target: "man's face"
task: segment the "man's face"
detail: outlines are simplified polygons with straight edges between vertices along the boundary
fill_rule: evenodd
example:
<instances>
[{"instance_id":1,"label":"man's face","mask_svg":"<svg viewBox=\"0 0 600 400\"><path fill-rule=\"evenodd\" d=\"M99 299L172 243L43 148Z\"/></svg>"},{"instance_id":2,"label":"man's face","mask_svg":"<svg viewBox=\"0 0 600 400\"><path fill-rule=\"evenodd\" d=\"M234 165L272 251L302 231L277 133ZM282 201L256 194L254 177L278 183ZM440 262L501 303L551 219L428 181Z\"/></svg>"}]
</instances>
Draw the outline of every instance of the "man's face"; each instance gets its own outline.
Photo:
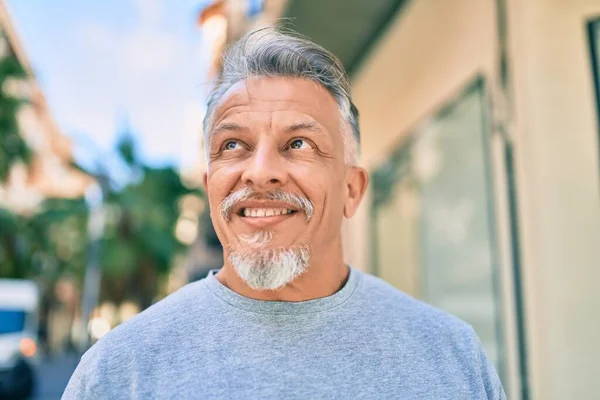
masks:
<instances>
[{"instance_id":1,"label":"man's face","mask_svg":"<svg viewBox=\"0 0 600 400\"><path fill-rule=\"evenodd\" d=\"M339 240L342 219L345 211L353 213L350 189L348 183L354 169L346 166L344 159L343 123L336 102L327 90L311 81L298 78L250 78L235 85L225 94L214 114L209 144L209 168L205 181L214 227L226 252L245 251L245 258L280 249L308 249L312 258L328 253L328 248Z\"/></svg>"}]
</instances>

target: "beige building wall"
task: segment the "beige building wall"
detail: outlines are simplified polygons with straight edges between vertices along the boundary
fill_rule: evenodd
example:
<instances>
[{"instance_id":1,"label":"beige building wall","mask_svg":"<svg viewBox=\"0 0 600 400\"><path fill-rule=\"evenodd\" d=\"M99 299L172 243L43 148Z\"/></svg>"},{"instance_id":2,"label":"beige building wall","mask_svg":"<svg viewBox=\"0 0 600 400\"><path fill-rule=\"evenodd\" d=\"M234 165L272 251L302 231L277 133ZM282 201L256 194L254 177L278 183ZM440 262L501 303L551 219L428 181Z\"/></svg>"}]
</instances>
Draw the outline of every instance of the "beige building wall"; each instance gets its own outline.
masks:
<instances>
[{"instance_id":1,"label":"beige building wall","mask_svg":"<svg viewBox=\"0 0 600 400\"><path fill-rule=\"evenodd\" d=\"M531 399L593 398L597 395L598 361L600 354L600 231L600 175L597 119L586 23L591 17L600 17L600 2L596 0L507 0L509 64L514 98L510 106L514 113L509 126L516 153L517 188L524 287L528 361ZM404 8L373 50L354 79L354 97L361 114L363 165L371 171L417 126L425 122L438 109L452 99L479 74L485 78L490 104L499 104L497 67L499 63L496 0L413 1ZM510 271L506 196L500 138L497 134L492 141L499 247L503 253L502 276L506 313L509 380L518 380L515 367L517 359L514 325L511 321L513 305ZM371 251L370 204L365 200L356 216L345 225L347 259L360 269L371 270ZM509 398L518 398L518 385L507 387ZM402 279L402 274L381 271L391 279ZM502 118L501 109L490 109L493 119Z\"/></svg>"},{"instance_id":2,"label":"beige building wall","mask_svg":"<svg viewBox=\"0 0 600 400\"><path fill-rule=\"evenodd\" d=\"M495 66L495 6L493 0L457 0L453 1L412 1L398 15L395 22L356 77L353 83L353 95L361 114L363 164L370 167L382 161L394 145L399 143L401 134L407 134L416 124L420 123L459 91L478 73L491 74Z\"/></svg>"},{"instance_id":3,"label":"beige building wall","mask_svg":"<svg viewBox=\"0 0 600 400\"><path fill-rule=\"evenodd\" d=\"M495 6L493 0L458 0L454 1L412 1L399 14L353 81L353 97L360 111L362 165L370 170L383 160L389 153L415 126L433 113L442 105L457 94L463 87L479 73L492 76L495 65ZM345 239L351 244L346 255L347 260L359 269L372 270L369 240L369 201L363 201L357 215L346 224L345 233L346 237L354 236L354 231L361 232L360 240Z\"/></svg>"},{"instance_id":4,"label":"beige building wall","mask_svg":"<svg viewBox=\"0 0 600 400\"><path fill-rule=\"evenodd\" d=\"M517 165L521 214L524 279L528 311L529 346L533 391L538 399L596 398L599 377L598 360L600 356L600 260L600 201L597 118L586 24L591 17L600 17L600 2L596 0L508 0L511 66L514 79L516 122L514 131L517 151Z\"/></svg>"}]
</instances>

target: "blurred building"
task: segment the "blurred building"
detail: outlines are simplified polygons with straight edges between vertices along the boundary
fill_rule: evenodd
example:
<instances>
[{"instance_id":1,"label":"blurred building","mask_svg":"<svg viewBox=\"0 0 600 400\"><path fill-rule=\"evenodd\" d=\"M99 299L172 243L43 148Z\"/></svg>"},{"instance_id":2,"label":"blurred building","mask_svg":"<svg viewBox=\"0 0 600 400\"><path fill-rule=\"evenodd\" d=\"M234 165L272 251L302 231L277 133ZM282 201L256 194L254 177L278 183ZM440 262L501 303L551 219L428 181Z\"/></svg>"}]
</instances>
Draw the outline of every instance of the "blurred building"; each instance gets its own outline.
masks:
<instances>
[{"instance_id":1,"label":"blurred building","mask_svg":"<svg viewBox=\"0 0 600 400\"><path fill-rule=\"evenodd\" d=\"M0 41L4 51L15 56L26 73L26 78L13 81L1 88L24 100L17 116L22 135L33 154L30 165L17 164L12 167L6 185L0 185L0 206L21 213L32 213L43 199L49 197L73 198L81 196L91 181L88 175L71 166L72 154L71 141L60 132L50 112L43 94L35 79L32 68L14 28L4 1L0 1Z\"/></svg>"},{"instance_id":2,"label":"blurred building","mask_svg":"<svg viewBox=\"0 0 600 400\"><path fill-rule=\"evenodd\" d=\"M288 17L292 27L338 55L352 77L354 99L360 111L362 162L372 176L369 192L357 216L347 222L344 231L346 258L353 266L374 273L412 295L456 315L473 325L498 369L510 399L596 398L597 360L600 355L600 290L600 208L599 123L600 3L596 0L547 1L537 0L454 0L450 1L384 0L292 0L286 1L219 1L228 43L260 24L276 22L278 17Z\"/></svg>"},{"instance_id":3,"label":"blurred building","mask_svg":"<svg viewBox=\"0 0 600 400\"><path fill-rule=\"evenodd\" d=\"M35 213L45 198L72 198L81 197L92 182L92 178L72 164L72 145L70 139L62 134L52 116L45 98L37 82L31 65L10 18L9 12L4 1L0 0L0 57L11 56L16 59L25 73L24 78L8 78L0 89L23 101L18 110L17 119L21 134L31 153L30 163L17 162L11 166L7 180L0 185L0 207L19 214L28 215ZM43 275L39 282L44 291L41 315L44 339L41 344L45 352L59 352L65 349L70 331L76 300L74 286L70 280L65 278L58 281L55 288L56 296L49 295L53 290L47 284ZM50 300L54 298L59 301Z\"/></svg>"}]
</instances>

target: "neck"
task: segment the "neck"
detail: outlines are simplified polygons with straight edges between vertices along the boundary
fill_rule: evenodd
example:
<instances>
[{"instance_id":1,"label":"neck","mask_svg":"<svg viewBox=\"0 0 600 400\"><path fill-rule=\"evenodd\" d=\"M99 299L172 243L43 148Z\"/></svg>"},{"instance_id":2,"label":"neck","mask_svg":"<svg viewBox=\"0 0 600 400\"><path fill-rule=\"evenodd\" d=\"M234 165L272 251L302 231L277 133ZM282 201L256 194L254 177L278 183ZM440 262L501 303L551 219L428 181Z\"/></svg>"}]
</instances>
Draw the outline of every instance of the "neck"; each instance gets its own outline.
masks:
<instances>
[{"instance_id":1,"label":"neck","mask_svg":"<svg viewBox=\"0 0 600 400\"><path fill-rule=\"evenodd\" d=\"M343 260L343 254L341 240L337 240L330 248L320 254L312 254L310 264L306 272L292 282L277 291L266 290L260 291L251 288L238 276L230 262L227 253L224 254L225 262L223 268L216 274L216 278L225 286L242 296L257 300L298 302L316 299L330 296L340 290L348 279L349 271Z\"/></svg>"}]
</instances>

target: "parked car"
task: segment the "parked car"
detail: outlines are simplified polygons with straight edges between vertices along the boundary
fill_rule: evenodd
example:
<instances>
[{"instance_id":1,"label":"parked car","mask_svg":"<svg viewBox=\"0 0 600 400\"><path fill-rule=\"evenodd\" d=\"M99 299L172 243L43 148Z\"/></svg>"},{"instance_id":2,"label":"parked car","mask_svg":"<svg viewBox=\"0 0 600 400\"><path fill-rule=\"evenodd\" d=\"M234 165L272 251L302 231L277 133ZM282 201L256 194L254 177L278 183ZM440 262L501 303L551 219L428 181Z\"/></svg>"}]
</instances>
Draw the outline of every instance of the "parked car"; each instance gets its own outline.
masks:
<instances>
[{"instance_id":1,"label":"parked car","mask_svg":"<svg viewBox=\"0 0 600 400\"><path fill-rule=\"evenodd\" d=\"M35 364L37 363L38 331L39 290L33 281L12 279L0 279L0 398L27 398L31 396L35 387Z\"/></svg>"}]
</instances>

